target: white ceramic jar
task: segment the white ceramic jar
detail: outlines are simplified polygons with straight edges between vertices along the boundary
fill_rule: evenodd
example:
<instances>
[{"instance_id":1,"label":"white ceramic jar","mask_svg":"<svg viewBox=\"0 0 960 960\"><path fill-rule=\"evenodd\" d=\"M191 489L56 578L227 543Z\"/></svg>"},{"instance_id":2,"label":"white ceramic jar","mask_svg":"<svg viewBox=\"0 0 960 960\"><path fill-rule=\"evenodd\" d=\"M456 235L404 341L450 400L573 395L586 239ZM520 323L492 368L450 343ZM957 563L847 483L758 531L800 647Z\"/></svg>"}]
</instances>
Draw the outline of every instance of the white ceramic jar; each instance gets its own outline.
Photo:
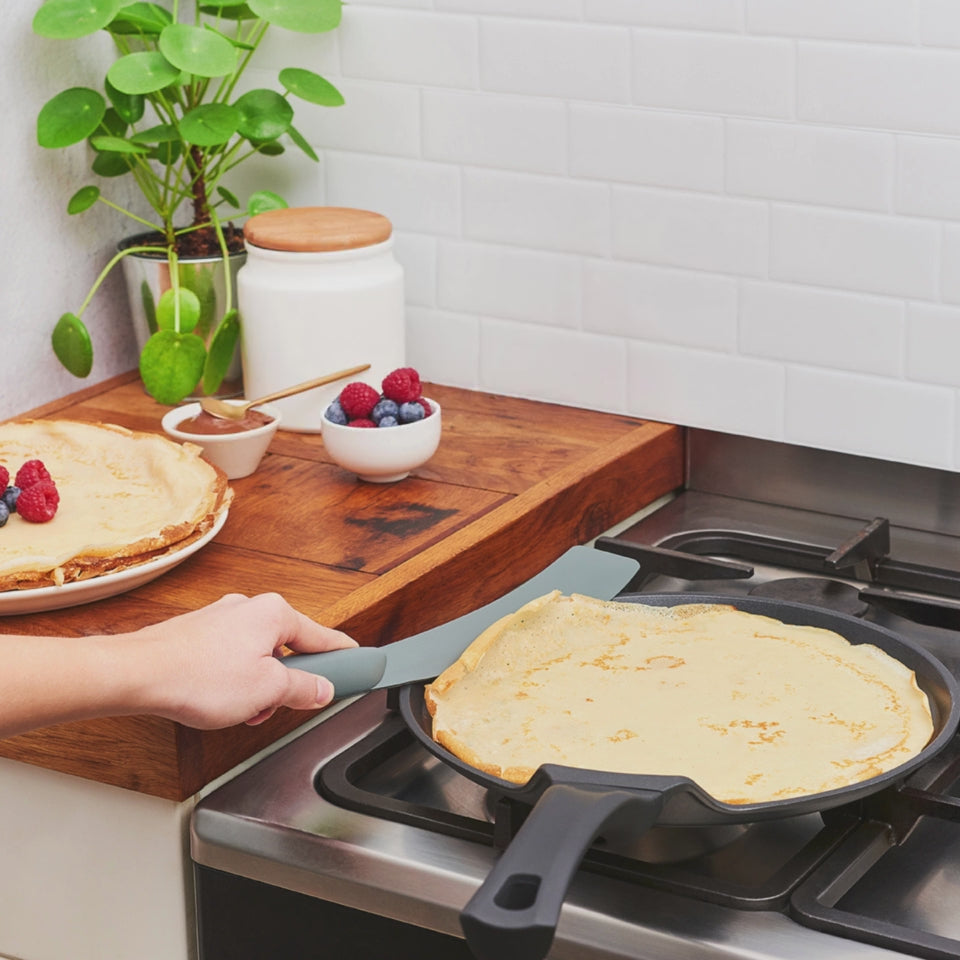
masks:
<instances>
[{"instance_id":1,"label":"white ceramic jar","mask_svg":"<svg viewBox=\"0 0 960 960\"><path fill-rule=\"evenodd\" d=\"M338 370L369 362L372 368L357 378L379 389L382 378L392 370L405 365L404 273L392 253L392 225L386 217L369 211L331 207L308 207L265 212L249 219L243 228L248 258L236 277L241 325L241 353L245 396L251 399ZM325 409L347 381L342 381L275 402L282 412L281 429L319 433Z\"/></svg>"}]
</instances>

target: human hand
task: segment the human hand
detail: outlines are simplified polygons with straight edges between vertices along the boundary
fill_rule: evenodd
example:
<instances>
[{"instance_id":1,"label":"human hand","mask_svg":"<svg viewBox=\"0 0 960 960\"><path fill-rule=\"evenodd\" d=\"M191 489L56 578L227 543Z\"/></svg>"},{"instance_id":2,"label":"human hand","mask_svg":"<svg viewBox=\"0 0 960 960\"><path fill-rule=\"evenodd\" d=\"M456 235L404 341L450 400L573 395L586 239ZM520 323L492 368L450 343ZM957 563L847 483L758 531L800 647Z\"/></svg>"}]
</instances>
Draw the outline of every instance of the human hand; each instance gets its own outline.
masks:
<instances>
[{"instance_id":1,"label":"human hand","mask_svg":"<svg viewBox=\"0 0 960 960\"><path fill-rule=\"evenodd\" d=\"M333 687L325 678L286 667L279 660L281 648L285 646L297 652L312 653L357 645L344 633L320 625L289 605L280 595L273 593L251 597L230 593L213 604L126 635L137 644L149 670L143 676L146 711L200 729L213 729L241 723L258 724L270 717L279 706L305 710L322 708L333 699Z\"/></svg>"}]
</instances>

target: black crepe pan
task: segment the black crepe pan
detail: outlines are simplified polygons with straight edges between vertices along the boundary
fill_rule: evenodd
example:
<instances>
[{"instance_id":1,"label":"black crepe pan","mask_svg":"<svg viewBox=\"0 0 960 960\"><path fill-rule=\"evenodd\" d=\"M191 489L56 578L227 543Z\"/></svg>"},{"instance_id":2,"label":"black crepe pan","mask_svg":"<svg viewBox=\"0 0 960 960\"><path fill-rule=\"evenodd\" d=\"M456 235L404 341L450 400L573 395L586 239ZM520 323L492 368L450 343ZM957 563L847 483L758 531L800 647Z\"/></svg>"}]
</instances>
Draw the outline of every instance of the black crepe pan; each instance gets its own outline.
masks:
<instances>
[{"instance_id":1,"label":"black crepe pan","mask_svg":"<svg viewBox=\"0 0 960 960\"><path fill-rule=\"evenodd\" d=\"M459 917L468 945L479 960L541 960L549 951L568 886L590 844L607 828L627 826L638 835L657 825L702 826L751 822L818 812L859 800L898 782L941 750L954 737L960 718L957 680L941 662L917 645L887 629L849 615L802 604L757 597L708 596L692 594L653 594L618 597L622 601L668 606L689 603L719 603L788 623L832 629L854 644L870 642L913 670L930 703L935 731L929 743L916 757L884 774L841 789L775 802L734 805L718 802L688 778L680 776L631 775L545 764L523 786L506 781L468 765L431 739L431 719L425 704L423 683L410 684L400 690L400 712L413 734L429 751L472 780L531 807L527 819ZM669 721L665 719L664 732L669 736Z\"/></svg>"}]
</instances>

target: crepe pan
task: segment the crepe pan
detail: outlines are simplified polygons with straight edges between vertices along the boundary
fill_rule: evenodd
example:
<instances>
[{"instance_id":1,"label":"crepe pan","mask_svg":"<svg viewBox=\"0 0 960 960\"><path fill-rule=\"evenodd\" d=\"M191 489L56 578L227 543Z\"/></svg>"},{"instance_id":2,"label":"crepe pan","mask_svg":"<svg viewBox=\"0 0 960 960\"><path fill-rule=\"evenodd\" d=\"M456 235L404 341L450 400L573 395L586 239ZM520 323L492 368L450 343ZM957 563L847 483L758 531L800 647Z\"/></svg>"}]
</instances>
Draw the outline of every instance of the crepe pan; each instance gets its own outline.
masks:
<instances>
[{"instance_id":1,"label":"crepe pan","mask_svg":"<svg viewBox=\"0 0 960 960\"><path fill-rule=\"evenodd\" d=\"M684 776L633 775L544 764L526 784L518 785L488 774L462 761L431 739L431 718L425 704L423 684L411 684L399 691L400 712L413 734L429 751L472 780L531 807L527 819L459 917L469 946L479 960L541 960L550 948L567 889L588 847L606 828L627 828L639 835L656 825L701 826L741 823L813 813L859 800L899 781L946 746L955 733L960 717L957 682L948 669L923 649L887 629L851 616L802 604L763 598L677 594L621 595L619 600L663 606L691 603L731 605L746 612L773 617L787 623L819 627L835 631L854 644L871 643L911 668L930 702L935 732L927 746L909 761L881 775L843 788L781 801L735 805L719 802ZM670 735L668 719L663 734Z\"/></svg>"}]
</instances>

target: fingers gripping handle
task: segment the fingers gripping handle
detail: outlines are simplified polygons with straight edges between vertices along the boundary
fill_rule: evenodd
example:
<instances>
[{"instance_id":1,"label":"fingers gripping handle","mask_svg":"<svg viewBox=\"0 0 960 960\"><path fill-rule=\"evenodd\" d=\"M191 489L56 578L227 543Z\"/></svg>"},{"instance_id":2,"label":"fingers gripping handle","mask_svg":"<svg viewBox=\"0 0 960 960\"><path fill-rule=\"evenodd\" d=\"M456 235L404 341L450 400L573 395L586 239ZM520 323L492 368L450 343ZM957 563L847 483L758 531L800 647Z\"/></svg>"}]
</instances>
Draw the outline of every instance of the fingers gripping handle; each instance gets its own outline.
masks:
<instances>
[{"instance_id":1,"label":"fingers gripping handle","mask_svg":"<svg viewBox=\"0 0 960 960\"><path fill-rule=\"evenodd\" d=\"M286 666L324 676L333 684L335 699L341 699L369 691L374 688L383 676L386 668L386 656L382 649L371 647L355 647L314 654L298 654L285 657L280 661Z\"/></svg>"},{"instance_id":2,"label":"fingers gripping handle","mask_svg":"<svg viewBox=\"0 0 960 960\"><path fill-rule=\"evenodd\" d=\"M664 799L659 792L607 790L564 784L551 786L543 795L499 861L461 913L461 922L469 947L478 960L541 960L550 949L567 889L589 845L618 814L627 813L633 828L642 833L656 822Z\"/></svg>"}]
</instances>

